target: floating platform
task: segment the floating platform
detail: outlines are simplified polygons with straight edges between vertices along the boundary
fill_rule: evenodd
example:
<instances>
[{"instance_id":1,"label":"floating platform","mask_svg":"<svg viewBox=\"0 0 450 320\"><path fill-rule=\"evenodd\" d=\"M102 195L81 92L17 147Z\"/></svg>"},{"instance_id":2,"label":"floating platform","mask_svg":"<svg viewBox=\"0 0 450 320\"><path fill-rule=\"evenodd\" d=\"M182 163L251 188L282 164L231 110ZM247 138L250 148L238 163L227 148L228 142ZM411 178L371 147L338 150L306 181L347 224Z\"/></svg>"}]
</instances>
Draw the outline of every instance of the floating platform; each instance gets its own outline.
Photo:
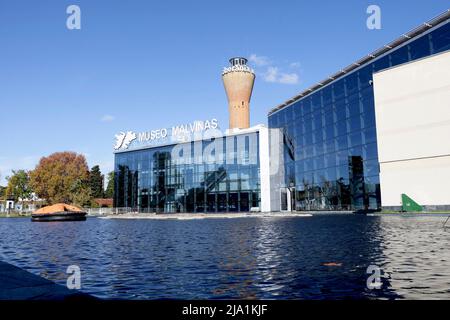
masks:
<instances>
[{"instance_id":1,"label":"floating platform","mask_svg":"<svg viewBox=\"0 0 450 320\"><path fill-rule=\"evenodd\" d=\"M79 208L75 206L65 204L57 204L50 206L44 207L38 210L32 214L31 219L32 221L39 222L68 221L82 221L86 220L87 213L83 211Z\"/></svg>"},{"instance_id":2,"label":"floating platform","mask_svg":"<svg viewBox=\"0 0 450 320\"><path fill-rule=\"evenodd\" d=\"M61 212L58 212L46 214L32 214L31 220L35 222L42 222L63 221L85 221L86 219L86 212L76 212L65 211Z\"/></svg>"}]
</instances>

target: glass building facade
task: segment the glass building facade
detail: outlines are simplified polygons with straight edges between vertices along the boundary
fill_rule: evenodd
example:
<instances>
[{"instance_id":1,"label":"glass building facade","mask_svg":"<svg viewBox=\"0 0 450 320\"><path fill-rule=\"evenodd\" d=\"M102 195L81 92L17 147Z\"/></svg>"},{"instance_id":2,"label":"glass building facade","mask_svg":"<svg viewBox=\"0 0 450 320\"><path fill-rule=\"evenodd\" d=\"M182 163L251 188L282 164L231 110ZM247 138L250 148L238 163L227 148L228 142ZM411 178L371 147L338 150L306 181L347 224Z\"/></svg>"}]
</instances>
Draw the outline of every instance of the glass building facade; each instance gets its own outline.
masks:
<instances>
[{"instance_id":1,"label":"glass building facade","mask_svg":"<svg viewBox=\"0 0 450 320\"><path fill-rule=\"evenodd\" d=\"M450 46L450 24L448 20L430 31L414 37L411 41L394 48L362 65L353 71L339 77L328 84L309 93L280 109L270 112L268 122L270 128L281 128L285 136L284 175L285 187L295 188L293 205L295 210L341 210L380 209L381 205L378 155L377 150L374 96L372 76L378 71L449 50Z\"/></svg>"},{"instance_id":2,"label":"glass building facade","mask_svg":"<svg viewBox=\"0 0 450 320\"><path fill-rule=\"evenodd\" d=\"M182 144L154 147L140 150L120 152L115 154L115 187L114 206L118 208L129 208L134 211L141 212L201 212L248 212L251 208L260 206L259 138L259 132L253 132L239 135L227 136L222 138L194 141ZM173 156L175 147L184 150L181 158Z\"/></svg>"}]
</instances>

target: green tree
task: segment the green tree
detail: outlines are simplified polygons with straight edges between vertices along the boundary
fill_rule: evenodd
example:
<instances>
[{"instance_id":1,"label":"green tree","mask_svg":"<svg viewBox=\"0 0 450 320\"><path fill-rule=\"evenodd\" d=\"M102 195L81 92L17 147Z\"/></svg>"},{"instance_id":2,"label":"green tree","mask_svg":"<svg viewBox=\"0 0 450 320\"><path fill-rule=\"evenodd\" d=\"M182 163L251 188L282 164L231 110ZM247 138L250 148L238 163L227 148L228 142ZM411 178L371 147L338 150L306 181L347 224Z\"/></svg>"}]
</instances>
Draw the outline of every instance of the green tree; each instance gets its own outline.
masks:
<instances>
[{"instance_id":1,"label":"green tree","mask_svg":"<svg viewBox=\"0 0 450 320\"><path fill-rule=\"evenodd\" d=\"M114 194L114 171L108 173L108 180L107 187L105 193L105 198L113 198Z\"/></svg>"},{"instance_id":2,"label":"green tree","mask_svg":"<svg viewBox=\"0 0 450 320\"><path fill-rule=\"evenodd\" d=\"M0 199L2 199L5 195L6 187L2 186L0 186ZM0 173L0 181L2 176L1 173L0 171Z\"/></svg>"},{"instance_id":3,"label":"green tree","mask_svg":"<svg viewBox=\"0 0 450 320\"><path fill-rule=\"evenodd\" d=\"M0 186L0 199L3 199L5 197L6 193L6 187L2 186Z\"/></svg>"},{"instance_id":4,"label":"green tree","mask_svg":"<svg viewBox=\"0 0 450 320\"><path fill-rule=\"evenodd\" d=\"M29 199L32 194L32 189L30 185L30 176L28 171L22 170L14 171L13 169L11 177L7 177L8 184L5 192L7 197L15 196L13 197L17 200L21 199L20 200L22 204L23 209L23 203L25 199Z\"/></svg>"},{"instance_id":5,"label":"green tree","mask_svg":"<svg viewBox=\"0 0 450 320\"><path fill-rule=\"evenodd\" d=\"M34 170L30 173L31 181L31 186L38 196L47 200L50 204L61 203L72 203L81 206L88 204L91 196L89 185L89 169L85 157L74 152L57 152L47 157L43 157Z\"/></svg>"},{"instance_id":6,"label":"green tree","mask_svg":"<svg viewBox=\"0 0 450 320\"><path fill-rule=\"evenodd\" d=\"M80 206L91 206L93 201L91 200L93 199L92 192L86 181L78 180L71 186L71 188L72 200L71 198L72 203L76 204Z\"/></svg>"},{"instance_id":7,"label":"green tree","mask_svg":"<svg viewBox=\"0 0 450 320\"><path fill-rule=\"evenodd\" d=\"M93 167L92 168L89 174L89 186L91 190L91 194L93 198L103 198L104 194L103 186L103 182L104 176L101 174L100 167L97 165Z\"/></svg>"}]
</instances>

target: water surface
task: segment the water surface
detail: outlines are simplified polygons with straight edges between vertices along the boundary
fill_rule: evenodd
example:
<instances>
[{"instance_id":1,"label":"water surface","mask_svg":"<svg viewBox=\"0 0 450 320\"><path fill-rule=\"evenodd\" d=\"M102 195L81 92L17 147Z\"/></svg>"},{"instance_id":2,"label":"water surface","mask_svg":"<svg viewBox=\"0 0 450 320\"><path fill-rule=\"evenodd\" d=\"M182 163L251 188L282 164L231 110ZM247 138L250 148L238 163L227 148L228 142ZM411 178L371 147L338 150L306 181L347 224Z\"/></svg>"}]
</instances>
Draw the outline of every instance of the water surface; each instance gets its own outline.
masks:
<instances>
[{"instance_id":1,"label":"water surface","mask_svg":"<svg viewBox=\"0 0 450 320\"><path fill-rule=\"evenodd\" d=\"M359 299L363 298L398 299L450 299L450 230L441 228L445 217L428 216L408 217L384 216L327 215L308 218L279 218L275 217L189 220L110 220L91 218L84 222L31 223L29 219L0 219L0 259L61 284L65 285L67 277L66 270L69 265L78 265L81 270L82 291L104 298L137 299L220 299L234 298L251 299ZM383 272L381 290L368 290L366 283L368 275L366 271L369 265L378 265ZM338 264L333 267L323 266L330 261Z\"/></svg>"}]
</instances>

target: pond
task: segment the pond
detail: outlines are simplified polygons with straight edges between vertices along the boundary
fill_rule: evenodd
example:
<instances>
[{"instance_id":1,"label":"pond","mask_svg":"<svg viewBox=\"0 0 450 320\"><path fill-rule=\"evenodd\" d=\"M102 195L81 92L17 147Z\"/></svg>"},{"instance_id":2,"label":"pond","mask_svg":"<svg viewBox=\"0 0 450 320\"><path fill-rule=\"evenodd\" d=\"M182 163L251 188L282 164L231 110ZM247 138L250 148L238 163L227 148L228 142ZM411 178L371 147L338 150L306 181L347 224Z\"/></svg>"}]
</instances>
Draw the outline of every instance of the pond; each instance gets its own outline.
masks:
<instances>
[{"instance_id":1,"label":"pond","mask_svg":"<svg viewBox=\"0 0 450 320\"><path fill-rule=\"evenodd\" d=\"M450 299L450 229L446 230L441 226L446 217L434 216L400 217L396 216L317 215L309 218L289 217L275 217L187 220L128 220L89 218L84 222L34 223L24 218L0 219L0 259L63 285L66 284L68 266L77 265L81 271L81 291L103 298L120 299L365 299ZM368 289L369 266L374 266L381 271L381 289Z\"/></svg>"}]
</instances>

